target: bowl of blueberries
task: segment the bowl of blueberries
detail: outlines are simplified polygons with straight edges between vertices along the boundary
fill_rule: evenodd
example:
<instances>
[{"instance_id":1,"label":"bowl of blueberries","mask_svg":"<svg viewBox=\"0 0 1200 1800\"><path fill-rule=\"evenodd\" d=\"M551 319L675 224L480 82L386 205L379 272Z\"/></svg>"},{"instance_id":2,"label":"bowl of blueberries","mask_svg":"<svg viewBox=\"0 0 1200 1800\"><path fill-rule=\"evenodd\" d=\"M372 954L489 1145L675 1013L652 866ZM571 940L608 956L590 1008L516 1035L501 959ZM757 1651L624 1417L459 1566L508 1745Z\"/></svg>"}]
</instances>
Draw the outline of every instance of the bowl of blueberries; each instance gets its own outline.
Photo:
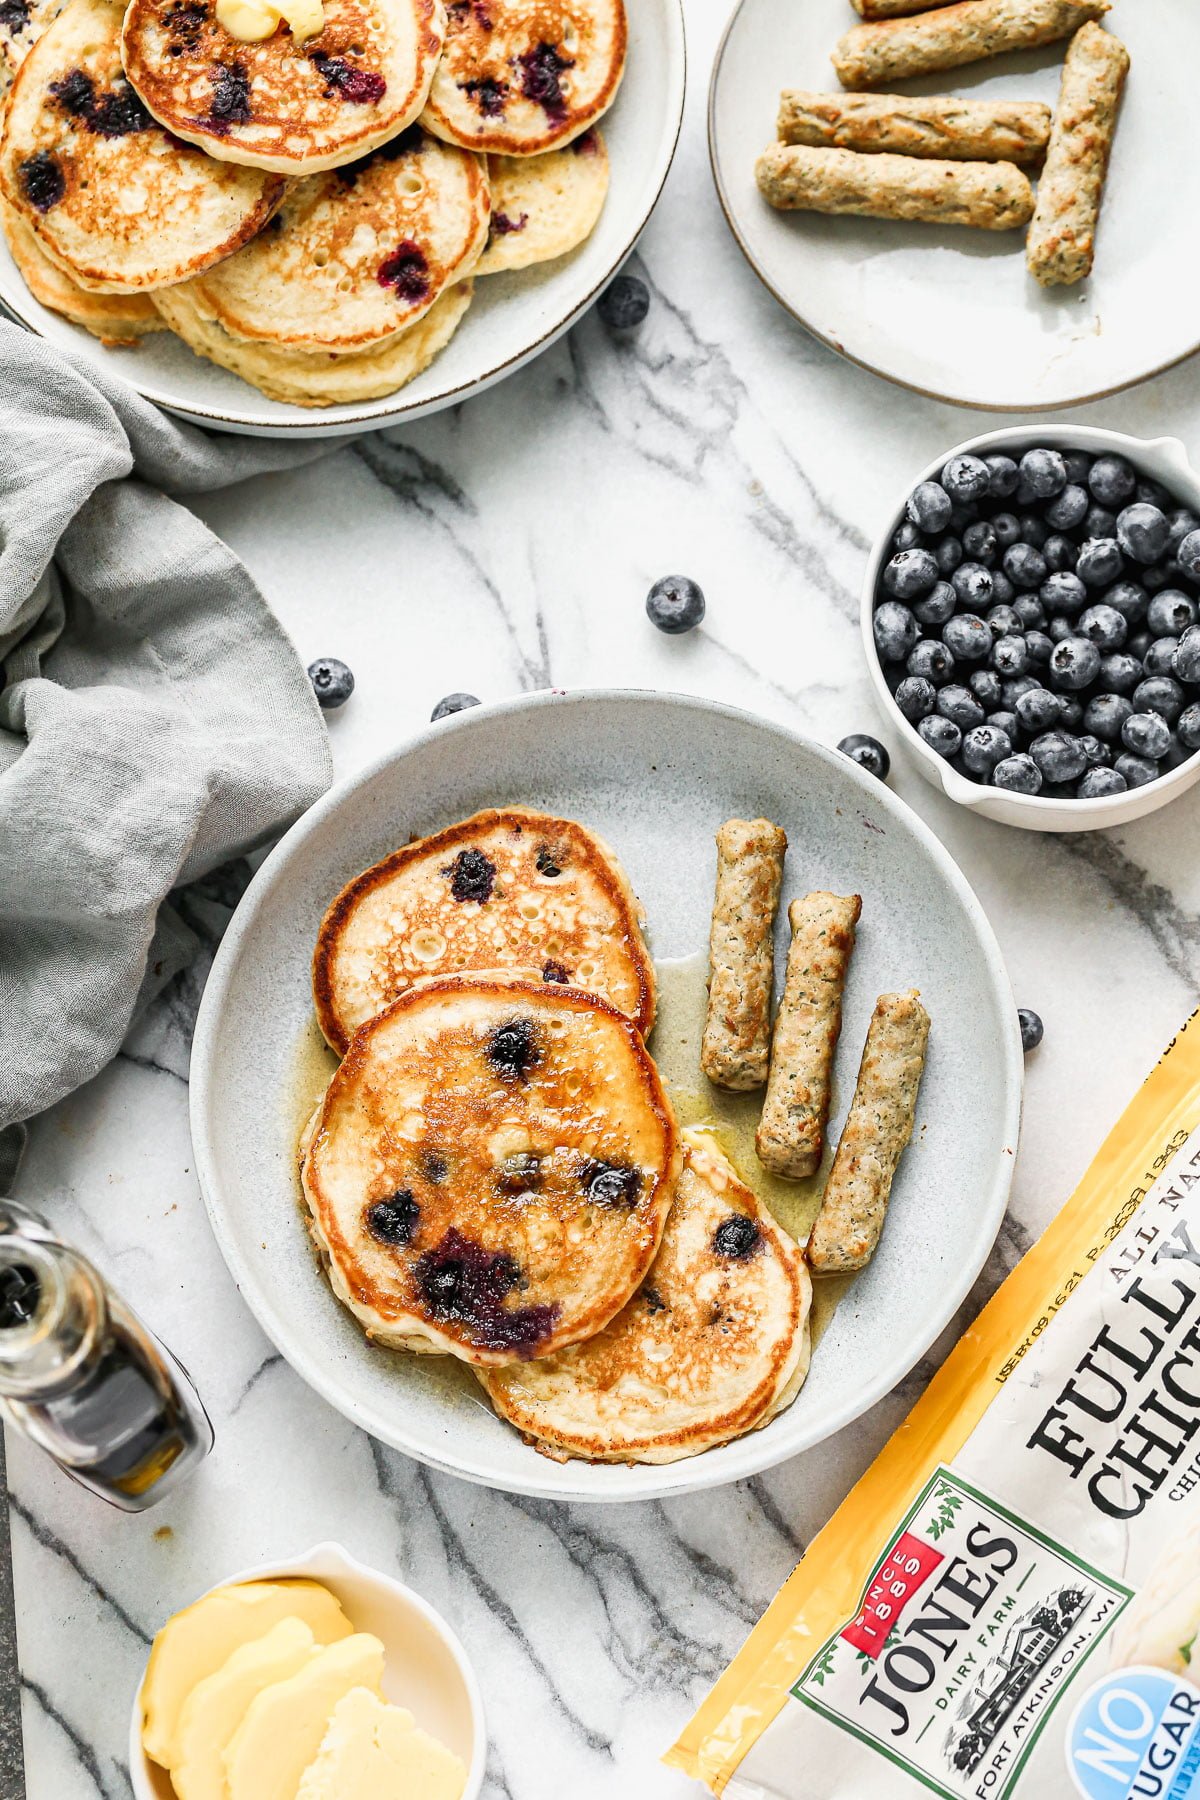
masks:
<instances>
[{"instance_id":1,"label":"bowl of blueberries","mask_svg":"<svg viewBox=\"0 0 1200 1800\"><path fill-rule=\"evenodd\" d=\"M881 703L924 776L954 800L995 820L1035 830L1087 830L1124 823L1156 809L1200 779L1200 483L1177 439L1144 440L1089 426L1002 429L968 441L929 467L907 495L869 561L861 620L871 673Z\"/></svg>"}]
</instances>

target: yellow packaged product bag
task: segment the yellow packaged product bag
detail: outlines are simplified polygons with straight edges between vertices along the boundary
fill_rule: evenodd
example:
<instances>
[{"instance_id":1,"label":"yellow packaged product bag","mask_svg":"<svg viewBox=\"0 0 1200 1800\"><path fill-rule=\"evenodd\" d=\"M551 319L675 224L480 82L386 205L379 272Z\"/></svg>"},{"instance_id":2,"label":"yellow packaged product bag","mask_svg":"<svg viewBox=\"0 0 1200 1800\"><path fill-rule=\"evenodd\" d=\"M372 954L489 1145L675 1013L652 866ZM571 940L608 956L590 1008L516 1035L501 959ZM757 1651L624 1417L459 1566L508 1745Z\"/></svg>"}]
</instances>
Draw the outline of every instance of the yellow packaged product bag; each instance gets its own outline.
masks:
<instances>
[{"instance_id":1,"label":"yellow packaged product bag","mask_svg":"<svg viewBox=\"0 0 1200 1800\"><path fill-rule=\"evenodd\" d=\"M1109 1136L1068 1204L995 1294L891 1440L820 1534L666 1760L734 1800L1059 1800L1200 1800L1200 1042L1200 1013L1180 1032Z\"/></svg>"}]
</instances>

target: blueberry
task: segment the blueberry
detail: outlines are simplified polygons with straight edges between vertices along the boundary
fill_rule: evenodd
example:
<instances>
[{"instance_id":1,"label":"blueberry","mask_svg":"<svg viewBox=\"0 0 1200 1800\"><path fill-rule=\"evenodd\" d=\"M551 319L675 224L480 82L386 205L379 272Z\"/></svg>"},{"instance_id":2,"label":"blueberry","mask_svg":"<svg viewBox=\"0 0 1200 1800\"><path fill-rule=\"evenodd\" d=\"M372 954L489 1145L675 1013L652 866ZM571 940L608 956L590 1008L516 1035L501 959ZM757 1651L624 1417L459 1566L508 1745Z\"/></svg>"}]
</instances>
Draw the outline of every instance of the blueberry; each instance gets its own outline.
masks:
<instances>
[{"instance_id":1,"label":"blueberry","mask_svg":"<svg viewBox=\"0 0 1200 1800\"><path fill-rule=\"evenodd\" d=\"M1008 511L994 515L990 522L992 532L1001 550L1005 550L1020 539L1020 526L1016 516Z\"/></svg>"},{"instance_id":2,"label":"blueberry","mask_svg":"<svg viewBox=\"0 0 1200 1800\"><path fill-rule=\"evenodd\" d=\"M1134 712L1124 722L1121 729L1121 740L1126 749L1142 757L1158 761L1165 755L1170 745L1171 731L1167 721L1160 714L1153 712Z\"/></svg>"},{"instance_id":3,"label":"blueberry","mask_svg":"<svg viewBox=\"0 0 1200 1800\"><path fill-rule=\"evenodd\" d=\"M1136 482L1134 496L1137 502L1153 505L1163 510L1171 503L1171 495L1162 484L1147 476L1142 476Z\"/></svg>"},{"instance_id":4,"label":"blueberry","mask_svg":"<svg viewBox=\"0 0 1200 1800\"><path fill-rule=\"evenodd\" d=\"M839 751L853 760L861 767L881 780L886 780L890 770L890 756L885 746L873 737L866 734L852 734L839 741L837 747Z\"/></svg>"},{"instance_id":5,"label":"blueberry","mask_svg":"<svg viewBox=\"0 0 1200 1800\"><path fill-rule=\"evenodd\" d=\"M1084 751L1089 767L1111 764L1113 754L1108 744L1090 733L1084 733L1078 739Z\"/></svg>"},{"instance_id":6,"label":"blueberry","mask_svg":"<svg viewBox=\"0 0 1200 1800\"><path fill-rule=\"evenodd\" d=\"M1169 527L1166 516L1157 506L1137 501L1119 512L1117 522L1117 540L1123 552L1135 561L1145 564L1152 564L1158 561L1168 547Z\"/></svg>"},{"instance_id":7,"label":"blueberry","mask_svg":"<svg viewBox=\"0 0 1200 1800\"><path fill-rule=\"evenodd\" d=\"M994 568L990 570L992 578L992 596L995 603L1007 606L1012 604L1016 596L1016 591L1014 585L1001 569Z\"/></svg>"},{"instance_id":8,"label":"blueberry","mask_svg":"<svg viewBox=\"0 0 1200 1800\"><path fill-rule=\"evenodd\" d=\"M1128 633L1127 621L1116 609L1104 603L1099 603L1088 607L1077 620L1077 628L1081 636L1085 637L1095 644L1102 654L1109 654L1122 648Z\"/></svg>"},{"instance_id":9,"label":"blueberry","mask_svg":"<svg viewBox=\"0 0 1200 1800\"><path fill-rule=\"evenodd\" d=\"M986 723L970 730L963 739L962 756L966 768L975 775L985 780L997 764L1013 754L1013 743L1004 731Z\"/></svg>"},{"instance_id":10,"label":"blueberry","mask_svg":"<svg viewBox=\"0 0 1200 1800\"><path fill-rule=\"evenodd\" d=\"M952 720L935 713L921 720L917 727L918 733L925 742L940 755L947 759L957 756L962 744L962 731Z\"/></svg>"},{"instance_id":11,"label":"blueberry","mask_svg":"<svg viewBox=\"0 0 1200 1800\"><path fill-rule=\"evenodd\" d=\"M1155 675L1144 680L1133 690L1132 699L1135 712L1147 711L1159 713L1173 726L1183 709L1186 697L1184 688L1175 680L1168 675Z\"/></svg>"},{"instance_id":12,"label":"blueberry","mask_svg":"<svg viewBox=\"0 0 1200 1800\"><path fill-rule=\"evenodd\" d=\"M992 773L992 784L998 788L1013 792L1031 795L1039 793L1043 784L1043 777L1032 757L1024 753L1010 755L996 765Z\"/></svg>"},{"instance_id":13,"label":"blueberry","mask_svg":"<svg viewBox=\"0 0 1200 1800\"><path fill-rule=\"evenodd\" d=\"M307 672L321 709L331 710L340 707L350 698L355 686L354 676L346 664L335 658L322 658L309 665Z\"/></svg>"},{"instance_id":14,"label":"blueberry","mask_svg":"<svg viewBox=\"0 0 1200 1800\"><path fill-rule=\"evenodd\" d=\"M1175 558L1183 572L1195 581L1200 581L1200 528L1189 531L1179 542L1175 551Z\"/></svg>"},{"instance_id":15,"label":"blueberry","mask_svg":"<svg viewBox=\"0 0 1200 1800\"><path fill-rule=\"evenodd\" d=\"M1135 634L1128 639L1125 649L1127 654L1138 661L1140 667L1151 648L1153 641L1148 631L1143 630Z\"/></svg>"},{"instance_id":16,"label":"blueberry","mask_svg":"<svg viewBox=\"0 0 1200 1800\"><path fill-rule=\"evenodd\" d=\"M1094 461L1088 476L1088 487L1094 499L1106 507L1116 507L1133 497L1136 486L1136 477L1133 467L1124 457L1114 454L1102 454Z\"/></svg>"},{"instance_id":17,"label":"blueberry","mask_svg":"<svg viewBox=\"0 0 1200 1800\"><path fill-rule=\"evenodd\" d=\"M1011 545L1003 555L1003 571L1018 589L1028 590L1037 589L1048 575L1047 565L1039 550L1027 541Z\"/></svg>"},{"instance_id":18,"label":"blueberry","mask_svg":"<svg viewBox=\"0 0 1200 1800\"><path fill-rule=\"evenodd\" d=\"M1027 647L1023 636L1007 635L996 641L993 646L990 659L992 668L1005 677L1020 676L1026 672L1029 660Z\"/></svg>"},{"instance_id":19,"label":"blueberry","mask_svg":"<svg viewBox=\"0 0 1200 1800\"><path fill-rule=\"evenodd\" d=\"M1039 630L1028 630L1024 635L1031 665L1038 668L1047 668L1053 649L1053 642L1047 634Z\"/></svg>"},{"instance_id":20,"label":"blueberry","mask_svg":"<svg viewBox=\"0 0 1200 1800\"><path fill-rule=\"evenodd\" d=\"M511 1082L524 1082L542 1058L536 1027L530 1018L518 1017L495 1027L488 1036L484 1052L489 1062L502 1079Z\"/></svg>"},{"instance_id":21,"label":"blueberry","mask_svg":"<svg viewBox=\"0 0 1200 1800\"><path fill-rule=\"evenodd\" d=\"M1123 568L1123 558L1116 538L1099 538L1091 537L1084 542L1080 549L1076 564L1076 572L1082 581L1089 586L1107 586L1119 577Z\"/></svg>"},{"instance_id":22,"label":"blueberry","mask_svg":"<svg viewBox=\"0 0 1200 1800\"><path fill-rule=\"evenodd\" d=\"M1093 459L1088 453L1077 450L1063 451L1063 458L1069 481L1086 485L1092 465Z\"/></svg>"},{"instance_id":23,"label":"blueberry","mask_svg":"<svg viewBox=\"0 0 1200 1800\"><path fill-rule=\"evenodd\" d=\"M1188 508L1178 508L1168 513L1168 547L1172 554L1176 551L1183 538L1200 527L1200 521Z\"/></svg>"},{"instance_id":24,"label":"blueberry","mask_svg":"<svg viewBox=\"0 0 1200 1800\"><path fill-rule=\"evenodd\" d=\"M442 698L435 706L430 716L432 722L436 722L448 716L481 704L479 698L466 692L454 692Z\"/></svg>"},{"instance_id":25,"label":"blueberry","mask_svg":"<svg viewBox=\"0 0 1200 1800\"><path fill-rule=\"evenodd\" d=\"M1020 619L1012 606L1005 603L1000 603L992 607L985 616L994 640L1020 632L1022 628Z\"/></svg>"},{"instance_id":26,"label":"blueberry","mask_svg":"<svg viewBox=\"0 0 1200 1800\"><path fill-rule=\"evenodd\" d=\"M961 541L957 537L949 536L941 539L934 551L939 570L943 576L951 573L963 561L964 553Z\"/></svg>"},{"instance_id":27,"label":"blueberry","mask_svg":"<svg viewBox=\"0 0 1200 1800\"><path fill-rule=\"evenodd\" d=\"M1007 736L1015 746L1019 731L1019 721L1015 713L1005 708L992 712L986 722L987 726Z\"/></svg>"},{"instance_id":28,"label":"blueberry","mask_svg":"<svg viewBox=\"0 0 1200 1800\"><path fill-rule=\"evenodd\" d=\"M1083 723L1086 732L1104 740L1116 740L1126 720L1134 714L1134 708L1128 699L1116 693L1101 693L1093 696L1086 706Z\"/></svg>"},{"instance_id":29,"label":"blueberry","mask_svg":"<svg viewBox=\"0 0 1200 1800\"><path fill-rule=\"evenodd\" d=\"M967 678L967 685L970 691L988 713L994 710L1002 704L1002 687L999 677L993 670L985 668L976 668Z\"/></svg>"},{"instance_id":30,"label":"blueberry","mask_svg":"<svg viewBox=\"0 0 1200 1800\"><path fill-rule=\"evenodd\" d=\"M1059 718L1059 725L1062 730L1072 735L1078 734L1082 729L1084 713L1084 706L1081 700L1073 695L1063 694L1059 696L1061 702Z\"/></svg>"},{"instance_id":31,"label":"blueberry","mask_svg":"<svg viewBox=\"0 0 1200 1800\"><path fill-rule=\"evenodd\" d=\"M1192 626L1184 632L1172 661L1172 671L1176 678L1190 685L1200 684L1200 627Z\"/></svg>"},{"instance_id":32,"label":"blueberry","mask_svg":"<svg viewBox=\"0 0 1200 1800\"><path fill-rule=\"evenodd\" d=\"M1067 484L1045 509L1046 520L1059 532L1064 532L1072 529L1083 521L1091 504L1086 488L1073 484Z\"/></svg>"},{"instance_id":33,"label":"blueberry","mask_svg":"<svg viewBox=\"0 0 1200 1800\"><path fill-rule=\"evenodd\" d=\"M1131 752L1126 752L1117 757L1114 767L1116 773L1122 776L1128 788L1136 788L1147 784L1157 778L1159 771L1157 764Z\"/></svg>"},{"instance_id":34,"label":"blueberry","mask_svg":"<svg viewBox=\"0 0 1200 1800\"><path fill-rule=\"evenodd\" d=\"M1087 767L1086 755L1077 738L1062 730L1051 730L1036 737L1030 747L1030 754L1046 781L1057 783L1072 782L1082 775Z\"/></svg>"},{"instance_id":35,"label":"blueberry","mask_svg":"<svg viewBox=\"0 0 1200 1800\"><path fill-rule=\"evenodd\" d=\"M1190 750L1200 749L1200 703L1192 703L1179 716L1176 727L1179 740Z\"/></svg>"},{"instance_id":36,"label":"blueberry","mask_svg":"<svg viewBox=\"0 0 1200 1800\"><path fill-rule=\"evenodd\" d=\"M922 677L939 687L952 679L955 667L955 660L949 648L943 643L934 639L921 639L914 647L907 660L906 666L908 675Z\"/></svg>"},{"instance_id":37,"label":"blueberry","mask_svg":"<svg viewBox=\"0 0 1200 1800\"><path fill-rule=\"evenodd\" d=\"M953 457L942 470L941 485L954 503L967 504L983 498L990 492L991 475L987 464L977 457L966 454Z\"/></svg>"},{"instance_id":38,"label":"blueberry","mask_svg":"<svg viewBox=\"0 0 1200 1800\"><path fill-rule=\"evenodd\" d=\"M1067 638L1056 645L1051 657L1049 668L1051 682L1057 688L1070 691L1083 690L1097 677L1100 665L1100 652L1089 639L1076 636Z\"/></svg>"},{"instance_id":39,"label":"blueberry","mask_svg":"<svg viewBox=\"0 0 1200 1800\"><path fill-rule=\"evenodd\" d=\"M1017 596L1011 604L1024 630L1044 630L1048 617L1045 607L1037 596L1031 593L1025 593Z\"/></svg>"},{"instance_id":40,"label":"blueberry","mask_svg":"<svg viewBox=\"0 0 1200 1800\"><path fill-rule=\"evenodd\" d=\"M1044 1032L1043 1021L1037 1013L1027 1008L1019 1008L1018 1015L1023 1051L1027 1054L1037 1048L1041 1043Z\"/></svg>"},{"instance_id":41,"label":"blueberry","mask_svg":"<svg viewBox=\"0 0 1200 1800\"><path fill-rule=\"evenodd\" d=\"M1047 632L1052 644L1056 645L1076 635L1076 627L1073 621L1061 616L1056 616L1049 621Z\"/></svg>"},{"instance_id":42,"label":"blueberry","mask_svg":"<svg viewBox=\"0 0 1200 1800\"><path fill-rule=\"evenodd\" d=\"M1167 588L1158 593L1149 601L1146 618L1147 627L1154 637L1179 636L1197 621L1197 603L1180 589Z\"/></svg>"},{"instance_id":43,"label":"blueberry","mask_svg":"<svg viewBox=\"0 0 1200 1800\"><path fill-rule=\"evenodd\" d=\"M1052 573L1073 570L1077 554L1077 547L1072 539L1060 533L1056 533L1049 535L1041 549L1048 568Z\"/></svg>"},{"instance_id":44,"label":"blueberry","mask_svg":"<svg viewBox=\"0 0 1200 1800\"><path fill-rule=\"evenodd\" d=\"M993 579L990 571L980 563L964 562L951 574L950 583L960 603L974 611L987 607L992 600L993 590Z\"/></svg>"},{"instance_id":45,"label":"blueberry","mask_svg":"<svg viewBox=\"0 0 1200 1800\"><path fill-rule=\"evenodd\" d=\"M1018 522L1020 530L1019 542L1023 542L1041 551L1051 534L1049 528L1038 512L1019 514Z\"/></svg>"},{"instance_id":46,"label":"blueberry","mask_svg":"<svg viewBox=\"0 0 1200 1800\"><path fill-rule=\"evenodd\" d=\"M1148 597L1143 586L1128 580L1115 583L1103 594L1104 603L1114 608L1131 624L1138 622L1147 614Z\"/></svg>"},{"instance_id":47,"label":"blueberry","mask_svg":"<svg viewBox=\"0 0 1200 1800\"><path fill-rule=\"evenodd\" d=\"M1083 799L1102 798L1126 792L1129 785L1125 777L1114 767L1097 766L1088 770L1080 781L1077 791L1077 797Z\"/></svg>"},{"instance_id":48,"label":"blueberry","mask_svg":"<svg viewBox=\"0 0 1200 1800\"><path fill-rule=\"evenodd\" d=\"M761 1231L755 1220L744 1214L732 1213L720 1222L711 1238L711 1246L715 1253L736 1260L744 1260L751 1256L758 1247L761 1240Z\"/></svg>"},{"instance_id":49,"label":"blueberry","mask_svg":"<svg viewBox=\"0 0 1200 1800\"><path fill-rule=\"evenodd\" d=\"M1021 457L1019 465L1020 486L1018 496L1045 500L1060 493L1067 484L1067 472L1062 455L1058 451L1035 446Z\"/></svg>"},{"instance_id":50,"label":"blueberry","mask_svg":"<svg viewBox=\"0 0 1200 1800\"><path fill-rule=\"evenodd\" d=\"M1035 675L1028 673L1005 680L1002 687L1001 704L1005 710L1011 711L1020 697L1031 690L1039 689L1042 685Z\"/></svg>"},{"instance_id":51,"label":"blueberry","mask_svg":"<svg viewBox=\"0 0 1200 1800\"><path fill-rule=\"evenodd\" d=\"M1068 571L1059 571L1047 575L1039 590L1039 599L1050 614L1073 617L1081 611L1087 602L1087 589L1077 575Z\"/></svg>"},{"instance_id":52,"label":"blueberry","mask_svg":"<svg viewBox=\"0 0 1200 1800\"><path fill-rule=\"evenodd\" d=\"M943 640L956 658L964 662L984 661L991 652L993 644L991 629L983 619L973 613L962 613L949 620L943 628Z\"/></svg>"},{"instance_id":53,"label":"blueberry","mask_svg":"<svg viewBox=\"0 0 1200 1800\"><path fill-rule=\"evenodd\" d=\"M916 599L929 592L937 582L939 574L937 563L929 550L914 549L899 552L891 558L883 570L882 583L888 593L902 600Z\"/></svg>"},{"instance_id":54,"label":"blueberry","mask_svg":"<svg viewBox=\"0 0 1200 1800\"><path fill-rule=\"evenodd\" d=\"M419 1223L421 1209L410 1190L400 1189L389 1198L379 1200L367 1206L364 1216L364 1222L369 1233L378 1241L391 1246L404 1246L409 1243Z\"/></svg>"},{"instance_id":55,"label":"blueberry","mask_svg":"<svg viewBox=\"0 0 1200 1800\"><path fill-rule=\"evenodd\" d=\"M907 607L896 601L885 601L876 609L873 620L874 641L881 657L885 662L903 662L920 637L920 629L914 616Z\"/></svg>"},{"instance_id":56,"label":"blueberry","mask_svg":"<svg viewBox=\"0 0 1200 1800\"><path fill-rule=\"evenodd\" d=\"M969 689L961 685L950 685L938 691L935 709L938 714L952 722L963 732L970 730L984 722L985 714L983 707Z\"/></svg>"},{"instance_id":57,"label":"blueberry","mask_svg":"<svg viewBox=\"0 0 1200 1800\"><path fill-rule=\"evenodd\" d=\"M1142 658L1144 672L1148 676L1166 676L1173 672L1174 658L1179 646L1179 638L1167 636L1154 639L1148 646Z\"/></svg>"},{"instance_id":58,"label":"blueberry","mask_svg":"<svg viewBox=\"0 0 1200 1800\"><path fill-rule=\"evenodd\" d=\"M1124 695L1130 693L1142 678L1143 672L1140 661L1128 652L1102 657L1099 679L1105 690L1114 694Z\"/></svg>"},{"instance_id":59,"label":"blueberry","mask_svg":"<svg viewBox=\"0 0 1200 1800\"><path fill-rule=\"evenodd\" d=\"M938 692L931 681L919 676L908 676L898 684L894 696L897 706L906 719L915 724L933 710Z\"/></svg>"},{"instance_id":60,"label":"blueberry","mask_svg":"<svg viewBox=\"0 0 1200 1800\"><path fill-rule=\"evenodd\" d=\"M993 499L1003 499L1015 494L1019 481L1019 470L1016 462L1006 455L998 453L988 454L984 460L988 471L989 483L988 492Z\"/></svg>"},{"instance_id":61,"label":"blueberry","mask_svg":"<svg viewBox=\"0 0 1200 1800\"><path fill-rule=\"evenodd\" d=\"M650 292L646 283L637 277L621 274L612 280L597 302L597 310L604 324L612 331L628 331L640 326L648 314L650 303Z\"/></svg>"},{"instance_id":62,"label":"blueberry","mask_svg":"<svg viewBox=\"0 0 1200 1800\"><path fill-rule=\"evenodd\" d=\"M1116 514L1101 506L1094 505L1089 510L1083 522L1082 532L1085 538L1096 538L1107 539L1115 536L1116 524Z\"/></svg>"},{"instance_id":63,"label":"blueberry","mask_svg":"<svg viewBox=\"0 0 1200 1800\"><path fill-rule=\"evenodd\" d=\"M968 525L964 531L962 540L965 553L968 558L988 566L996 561L999 551L999 542L989 521L981 520Z\"/></svg>"},{"instance_id":64,"label":"blueberry","mask_svg":"<svg viewBox=\"0 0 1200 1800\"><path fill-rule=\"evenodd\" d=\"M695 581L685 576L673 575L659 579L651 588L646 598L646 614L656 628L668 634L680 634L691 630L700 624L705 614L706 606L703 591ZM914 642L916 635L915 621L912 621Z\"/></svg>"},{"instance_id":65,"label":"blueberry","mask_svg":"<svg viewBox=\"0 0 1200 1800\"><path fill-rule=\"evenodd\" d=\"M941 533L948 526L953 503L943 487L937 481L926 481L919 484L910 495L905 508L907 520L922 530L931 534Z\"/></svg>"},{"instance_id":66,"label":"blueberry","mask_svg":"<svg viewBox=\"0 0 1200 1800\"><path fill-rule=\"evenodd\" d=\"M896 551L903 551L922 546L924 540L924 536L917 526L906 519L897 528L892 537L892 548Z\"/></svg>"},{"instance_id":67,"label":"blueberry","mask_svg":"<svg viewBox=\"0 0 1200 1800\"><path fill-rule=\"evenodd\" d=\"M1052 729L1060 721L1061 705L1058 697L1045 688L1038 687L1028 691L1015 701L1015 711L1022 727L1031 734L1039 735Z\"/></svg>"},{"instance_id":68,"label":"blueberry","mask_svg":"<svg viewBox=\"0 0 1200 1800\"><path fill-rule=\"evenodd\" d=\"M942 625L953 615L957 606L957 596L948 582L940 580L932 590L914 603L911 610L914 616L922 626Z\"/></svg>"}]
</instances>

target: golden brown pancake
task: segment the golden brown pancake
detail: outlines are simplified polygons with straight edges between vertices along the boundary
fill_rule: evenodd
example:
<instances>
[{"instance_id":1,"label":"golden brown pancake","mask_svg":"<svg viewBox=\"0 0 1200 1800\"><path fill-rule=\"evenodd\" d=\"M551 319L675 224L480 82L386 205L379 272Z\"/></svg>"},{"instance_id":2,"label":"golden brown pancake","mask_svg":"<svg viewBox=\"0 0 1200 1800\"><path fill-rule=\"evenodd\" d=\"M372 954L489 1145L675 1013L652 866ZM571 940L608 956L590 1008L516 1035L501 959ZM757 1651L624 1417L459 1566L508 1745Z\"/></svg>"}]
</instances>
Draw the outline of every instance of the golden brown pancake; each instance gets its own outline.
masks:
<instances>
[{"instance_id":1,"label":"golden brown pancake","mask_svg":"<svg viewBox=\"0 0 1200 1800\"><path fill-rule=\"evenodd\" d=\"M32 229L10 203L0 194L0 223L15 265L33 298L41 305L79 325L112 348L132 346L147 334L166 328L148 294L105 294L85 291L44 254Z\"/></svg>"}]
</instances>

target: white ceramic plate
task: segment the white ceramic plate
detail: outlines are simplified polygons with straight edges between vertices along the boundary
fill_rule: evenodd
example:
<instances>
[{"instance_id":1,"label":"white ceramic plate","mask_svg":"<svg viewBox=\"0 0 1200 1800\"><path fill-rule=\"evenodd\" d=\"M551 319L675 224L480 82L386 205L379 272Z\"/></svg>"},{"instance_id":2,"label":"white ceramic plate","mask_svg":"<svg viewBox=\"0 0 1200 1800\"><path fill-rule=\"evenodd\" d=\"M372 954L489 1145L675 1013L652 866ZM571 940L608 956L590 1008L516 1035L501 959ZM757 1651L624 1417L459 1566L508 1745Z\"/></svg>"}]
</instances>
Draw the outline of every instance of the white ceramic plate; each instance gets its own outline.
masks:
<instances>
[{"instance_id":1,"label":"white ceramic plate","mask_svg":"<svg viewBox=\"0 0 1200 1800\"><path fill-rule=\"evenodd\" d=\"M222 944L204 996L191 1061L191 1118L198 1173L215 1234L243 1296L278 1349L319 1393L374 1436L439 1468L512 1491L596 1500L645 1498L739 1479L819 1442L865 1410L911 1368L950 1318L984 1262L1004 1213L1019 1125L1022 1062L1014 1001L993 934L963 877L930 832L898 799L845 758L754 717L700 699L618 691L529 696L437 725L323 799L289 833L253 881ZM819 886L864 895L863 921L847 990L836 1125L848 1101L870 1012L880 990L917 984L934 1022L914 1141L903 1160L879 1254L840 1302L798 1401L762 1431L666 1468L554 1463L536 1453L490 1411L470 1374L453 1360L373 1350L317 1272L300 1215L295 1163L304 1096L297 1090L298 1049L311 1029L310 956L327 901L352 875L409 838L506 800L578 817L614 844L647 911L655 957L683 957L706 947L715 867L714 831L727 816L765 813L788 831L787 892Z\"/></svg>"},{"instance_id":2,"label":"white ceramic plate","mask_svg":"<svg viewBox=\"0 0 1200 1800\"><path fill-rule=\"evenodd\" d=\"M1117 0L1105 23L1127 44L1132 58L1098 235L1093 277L1076 287L1041 290L1024 269L1024 231L989 232L932 225L776 212L759 196L753 174L756 158L773 138L780 87L840 91L828 56L837 39L857 20L846 0L741 0L716 58L710 94L710 149L718 193L733 233L757 273L780 302L821 341L879 374L946 401L996 410L1031 410L1082 403L1153 375L1200 347L1200 318L1193 297L1200 274L1200 236L1190 226L1200 206L1200 158L1194 153L1194 99L1188 71L1200 64L1200 8L1191 0ZM1056 101L1064 44L896 84L905 93Z\"/></svg>"},{"instance_id":3,"label":"white ceramic plate","mask_svg":"<svg viewBox=\"0 0 1200 1800\"><path fill-rule=\"evenodd\" d=\"M480 279L463 325L429 369L396 394L365 403L310 409L270 400L237 377L198 357L170 333L152 335L133 349L108 350L86 332L38 305L30 296L0 236L0 301L20 322L130 381L145 397L186 418L226 430L265 436L332 436L409 420L465 399L511 373L555 341L587 307L629 253L650 216L670 168L681 123L685 85L684 27L680 0L634 0L629 9L629 51L625 74L614 105L601 122L610 158L610 191L595 231L577 251L551 264Z\"/></svg>"}]
</instances>

